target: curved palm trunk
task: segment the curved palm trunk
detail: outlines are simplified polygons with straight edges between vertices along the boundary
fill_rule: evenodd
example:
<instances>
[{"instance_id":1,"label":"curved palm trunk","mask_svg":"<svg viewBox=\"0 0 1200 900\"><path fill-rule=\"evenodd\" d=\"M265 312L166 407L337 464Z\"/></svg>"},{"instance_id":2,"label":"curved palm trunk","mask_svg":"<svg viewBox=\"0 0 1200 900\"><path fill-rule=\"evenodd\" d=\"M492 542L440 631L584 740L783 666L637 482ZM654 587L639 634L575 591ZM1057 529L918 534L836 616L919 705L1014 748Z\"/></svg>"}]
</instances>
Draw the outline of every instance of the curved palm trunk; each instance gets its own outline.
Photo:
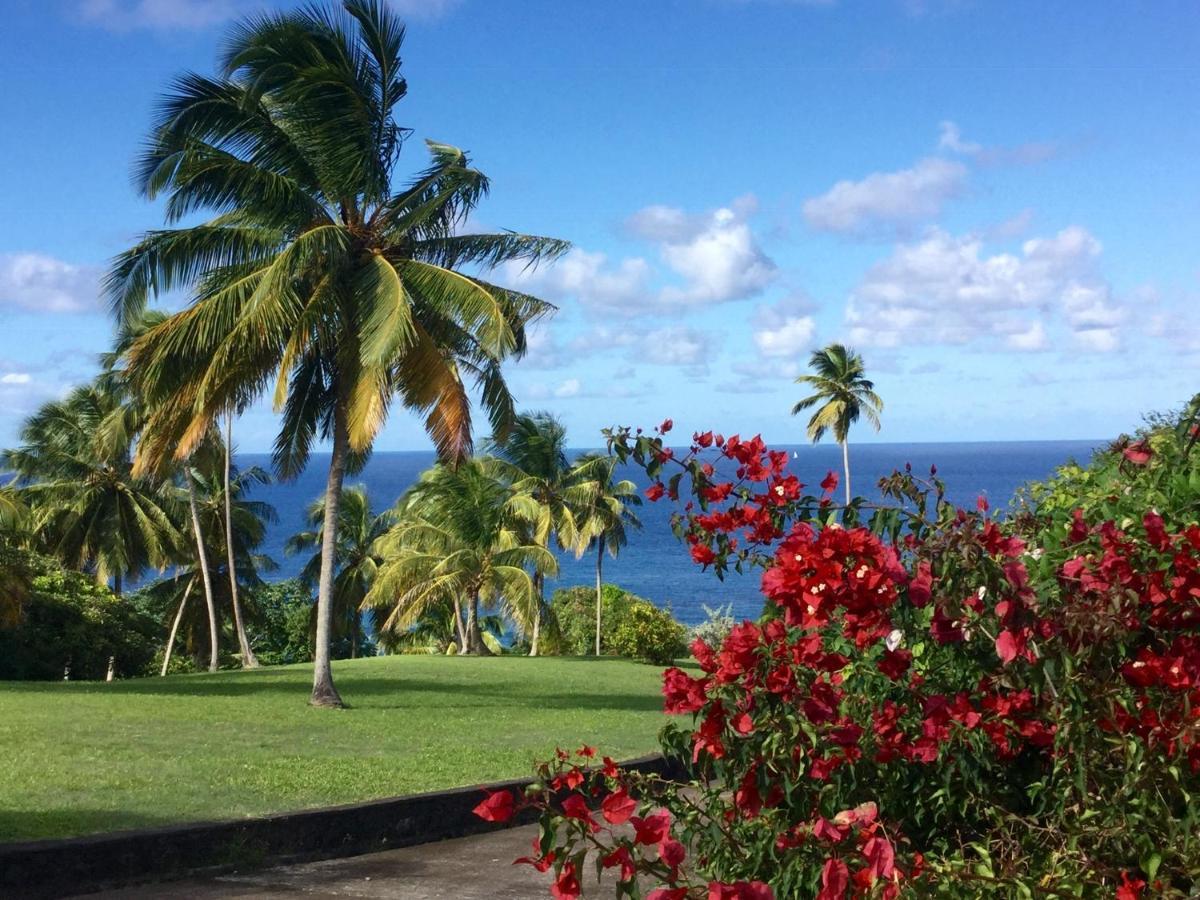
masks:
<instances>
[{"instance_id":1,"label":"curved palm trunk","mask_svg":"<svg viewBox=\"0 0 1200 900\"><path fill-rule=\"evenodd\" d=\"M595 641L595 654L598 658L601 654L601 629L602 607L602 568L604 549L603 534L597 540L596 587L596 618Z\"/></svg>"},{"instance_id":2,"label":"curved palm trunk","mask_svg":"<svg viewBox=\"0 0 1200 900\"><path fill-rule=\"evenodd\" d=\"M216 672L218 668L219 642L216 610L206 551L204 545L196 503L194 482L190 472L185 471L188 487L189 505L198 558L206 597L210 635L210 651L209 672Z\"/></svg>"},{"instance_id":3,"label":"curved palm trunk","mask_svg":"<svg viewBox=\"0 0 1200 900\"><path fill-rule=\"evenodd\" d=\"M458 652L462 653L466 652L467 646L467 633L464 626L462 610L461 605L457 596L452 599L455 626L455 630L457 637Z\"/></svg>"},{"instance_id":4,"label":"curved palm trunk","mask_svg":"<svg viewBox=\"0 0 1200 900\"><path fill-rule=\"evenodd\" d=\"M544 604L544 575L540 572L535 572L533 577L535 589L535 607L529 656L537 657L539 652L539 642L542 611Z\"/></svg>"},{"instance_id":5,"label":"curved palm trunk","mask_svg":"<svg viewBox=\"0 0 1200 900\"><path fill-rule=\"evenodd\" d=\"M349 444L344 405L340 403L334 412L333 446L324 501L324 520L322 528L321 565L319 578L314 663L314 677L310 705L322 707L340 707L344 705L333 683L331 668L330 649L333 608L333 589L338 516Z\"/></svg>"},{"instance_id":6,"label":"curved palm trunk","mask_svg":"<svg viewBox=\"0 0 1200 900\"><path fill-rule=\"evenodd\" d=\"M243 668L258 668L259 664L250 645L246 632L240 606L233 540L231 485L232 413L227 416L224 467L224 510L227 559L232 605Z\"/></svg>"},{"instance_id":7,"label":"curved palm trunk","mask_svg":"<svg viewBox=\"0 0 1200 900\"><path fill-rule=\"evenodd\" d=\"M850 471L848 452L848 439L841 442L843 454L844 480L845 488L845 501L848 506L851 501L851 494Z\"/></svg>"},{"instance_id":8,"label":"curved palm trunk","mask_svg":"<svg viewBox=\"0 0 1200 900\"><path fill-rule=\"evenodd\" d=\"M167 676L169 666L178 629L180 625L184 610L195 583L194 578L189 580L172 625L164 652L164 659L161 670L160 676Z\"/></svg>"}]
</instances>

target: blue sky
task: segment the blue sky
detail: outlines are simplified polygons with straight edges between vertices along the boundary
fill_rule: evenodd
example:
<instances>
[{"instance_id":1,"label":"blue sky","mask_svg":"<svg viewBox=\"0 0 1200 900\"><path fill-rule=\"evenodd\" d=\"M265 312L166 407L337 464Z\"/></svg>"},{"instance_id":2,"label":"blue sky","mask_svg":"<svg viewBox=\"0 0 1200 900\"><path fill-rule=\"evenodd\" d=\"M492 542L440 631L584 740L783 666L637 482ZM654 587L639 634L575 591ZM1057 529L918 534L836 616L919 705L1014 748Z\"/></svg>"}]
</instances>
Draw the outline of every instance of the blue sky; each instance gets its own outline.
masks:
<instances>
[{"instance_id":1,"label":"blue sky","mask_svg":"<svg viewBox=\"0 0 1200 900\"><path fill-rule=\"evenodd\" d=\"M861 350L887 404L880 436L859 429L857 440L971 440L1105 437L1137 426L1141 412L1175 407L1200 387L1200 177L1200 12L1193 2L972 2L968 0L664 0L596 3L571 0L392 0L409 19L401 123L415 129L399 171L422 168L425 137L462 145L493 181L474 223L570 238L576 248L555 267L503 276L561 306L508 377L523 406L560 413L577 445L597 444L599 428L616 423L649 425L670 414L679 427L762 433L776 443L803 440L803 422L787 415L801 389L791 382L814 347L839 338ZM23 415L91 375L112 331L95 284L108 259L161 220L161 209L134 194L129 174L158 92L183 68L211 72L224 26L255 3L230 0L8 0L0 42L0 324L0 445L12 444ZM398 410L377 445L381 449L424 449L421 425ZM275 421L264 405L238 425L243 449L268 449Z\"/></svg>"}]
</instances>

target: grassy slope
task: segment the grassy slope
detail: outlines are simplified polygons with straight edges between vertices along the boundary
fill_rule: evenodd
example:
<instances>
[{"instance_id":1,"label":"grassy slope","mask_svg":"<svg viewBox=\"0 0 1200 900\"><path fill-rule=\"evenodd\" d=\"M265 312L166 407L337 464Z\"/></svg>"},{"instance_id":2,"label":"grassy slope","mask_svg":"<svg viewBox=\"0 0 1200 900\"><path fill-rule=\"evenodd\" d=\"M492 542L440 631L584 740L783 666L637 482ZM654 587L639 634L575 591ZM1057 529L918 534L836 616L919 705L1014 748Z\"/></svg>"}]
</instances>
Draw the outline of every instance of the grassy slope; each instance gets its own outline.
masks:
<instances>
[{"instance_id":1,"label":"grassy slope","mask_svg":"<svg viewBox=\"0 0 1200 900\"><path fill-rule=\"evenodd\" d=\"M659 668L618 660L496 658L484 659L406 656L335 662L335 680L351 710L314 710L305 706L312 670L306 666L104 683L0 683L0 841L62 836L329 805L520 776L555 747L590 743L618 759L651 752L662 723Z\"/></svg>"}]
</instances>

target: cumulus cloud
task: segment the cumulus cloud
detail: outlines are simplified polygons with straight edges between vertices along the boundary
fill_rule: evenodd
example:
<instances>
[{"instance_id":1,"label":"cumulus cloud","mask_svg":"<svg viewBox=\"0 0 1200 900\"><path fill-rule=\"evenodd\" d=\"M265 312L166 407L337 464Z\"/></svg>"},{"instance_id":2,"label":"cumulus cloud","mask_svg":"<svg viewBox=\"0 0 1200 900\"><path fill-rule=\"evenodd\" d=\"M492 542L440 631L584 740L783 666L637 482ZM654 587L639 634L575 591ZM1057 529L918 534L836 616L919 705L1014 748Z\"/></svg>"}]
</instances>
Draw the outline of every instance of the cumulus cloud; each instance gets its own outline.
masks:
<instances>
[{"instance_id":1,"label":"cumulus cloud","mask_svg":"<svg viewBox=\"0 0 1200 900\"><path fill-rule=\"evenodd\" d=\"M634 346L637 361L652 364L691 367L707 367L707 362L715 348L715 339L710 333L686 326L670 325L645 333Z\"/></svg>"},{"instance_id":2,"label":"cumulus cloud","mask_svg":"<svg viewBox=\"0 0 1200 900\"><path fill-rule=\"evenodd\" d=\"M91 312L98 310L99 272L95 267L72 264L47 256L35 253L0 254L0 309L5 307L42 313L70 313Z\"/></svg>"},{"instance_id":3,"label":"cumulus cloud","mask_svg":"<svg viewBox=\"0 0 1200 900\"><path fill-rule=\"evenodd\" d=\"M760 356L771 358L794 358L812 348L816 330L815 321L809 313L812 307L806 297L790 297L772 305L761 305L757 308L754 319L755 328L752 338Z\"/></svg>"},{"instance_id":4,"label":"cumulus cloud","mask_svg":"<svg viewBox=\"0 0 1200 900\"><path fill-rule=\"evenodd\" d=\"M905 344L962 344L988 338L1010 350L1043 350L1051 343L1046 327L1050 319L1061 320L1079 349L1104 353L1120 346L1120 329L1128 313L1113 297L1109 286L1097 271L1101 245L1087 230L1074 225L1053 236L1027 240L1018 254L985 255L981 238L972 235L957 237L935 227L921 241L899 245L891 256L870 268L849 299L846 316L852 342L884 347Z\"/></svg>"},{"instance_id":5,"label":"cumulus cloud","mask_svg":"<svg viewBox=\"0 0 1200 900\"><path fill-rule=\"evenodd\" d=\"M807 200L803 206L803 213L810 227L822 231L846 234L861 234L883 229L902 229L938 216L946 203L963 192L968 172L962 162L929 156L909 168L892 172L875 172L858 181L846 180L840 181L824 194Z\"/></svg>"},{"instance_id":6,"label":"cumulus cloud","mask_svg":"<svg viewBox=\"0 0 1200 900\"><path fill-rule=\"evenodd\" d=\"M11 372L0 375L0 384L9 385L26 385L32 383L32 377L29 373L15 372Z\"/></svg>"},{"instance_id":7,"label":"cumulus cloud","mask_svg":"<svg viewBox=\"0 0 1200 900\"><path fill-rule=\"evenodd\" d=\"M577 248L552 264L531 272L509 264L504 274L516 286L557 299L573 297L593 312L635 317L705 307L755 296L777 277L777 267L759 245L748 222L757 209L753 198L742 198L728 205L702 214L692 214L675 207L657 205L644 208L626 220L628 233L648 243L662 265L654 266L642 255L611 261L606 254Z\"/></svg>"}]
</instances>

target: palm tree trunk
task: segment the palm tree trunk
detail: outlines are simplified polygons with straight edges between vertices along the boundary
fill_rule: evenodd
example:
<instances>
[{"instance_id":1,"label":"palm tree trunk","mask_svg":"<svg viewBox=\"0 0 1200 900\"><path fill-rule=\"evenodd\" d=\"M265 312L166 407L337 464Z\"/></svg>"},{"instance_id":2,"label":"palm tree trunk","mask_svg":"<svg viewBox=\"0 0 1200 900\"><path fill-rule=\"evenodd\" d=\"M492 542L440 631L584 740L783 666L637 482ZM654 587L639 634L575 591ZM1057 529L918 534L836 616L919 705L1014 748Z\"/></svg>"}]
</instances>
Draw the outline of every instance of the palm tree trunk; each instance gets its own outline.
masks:
<instances>
[{"instance_id":1,"label":"palm tree trunk","mask_svg":"<svg viewBox=\"0 0 1200 900\"><path fill-rule=\"evenodd\" d=\"M846 504L849 505L851 501L851 494L850 471L848 452L848 440L843 439L842 443L844 473L845 495Z\"/></svg>"},{"instance_id":2,"label":"palm tree trunk","mask_svg":"<svg viewBox=\"0 0 1200 900\"><path fill-rule=\"evenodd\" d=\"M479 612L480 599L478 588L472 592L468 615L467 631L468 653L472 655L490 655L490 651L483 641Z\"/></svg>"},{"instance_id":3,"label":"palm tree trunk","mask_svg":"<svg viewBox=\"0 0 1200 900\"><path fill-rule=\"evenodd\" d=\"M122 594L123 583L121 574L117 573L114 577L112 592L119 598Z\"/></svg>"},{"instance_id":4,"label":"palm tree trunk","mask_svg":"<svg viewBox=\"0 0 1200 900\"><path fill-rule=\"evenodd\" d=\"M360 631L360 612L356 609L351 612L351 626L350 628L351 640L350 659L357 659Z\"/></svg>"},{"instance_id":5,"label":"palm tree trunk","mask_svg":"<svg viewBox=\"0 0 1200 900\"><path fill-rule=\"evenodd\" d=\"M232 605L243 668L258 668L259 664L248 641L240 606L233 539L231 483L232 425L232 411L227 415L224 466L224 506L227 559Z\"/></svg>"},{"instance_id":6,"label":"palm tree trunk","mask_svg":"<svg viewBox=\"0 0 1200 900\"><path fill-rule=\"evenodd\" d=\"M185 607L195 584L194 578L189 580L172 625L164 652L164 658L160 676L166 676L168 672L175 640Z\"/></svg>"},{"instance_id":7,"label":"palm tree trunk","mask_svg":"<svg viewBox=\"0 0 1200 900\"><path fill-rule=\"evenodd\" d=\"M194 535L196 543L198 561L201 570L207 606L210 636L210 651L209 672L216 672L218 668L219 641L216 610L206 551L204 545L196 503L194 480L190 471L185 469L185 477L187 481L189 504Z\"/></svg>"},{"instance_id":8,"label":"palm tree trunk","mask_svg":"<svg viewBox=\"0 0 1200 900\"><path fill-rule=\"evenodd\" d=\"M314 679L310 705L322 707L343 707L343 702L333 684L330 655L333 606L333 589L338 518L349 443L344 404L340 401L334 412L333 446L324 501L324 520L322 530L321 563L319 580L314 661Z\"/></svg>"},{"instance_id":9,"label":"palm tree trunk","mask_svg":"<svg viewBox=\"0 0 1200 900\"><path fill-rule=\"evenodd\" d=\"M458 640L458 650L461 654L467 652L467 634L465 630L461 606L456 595L453 599L453 607L455 624L455 628Z\"/></svg>"},{"instance_id":10,"label":"palm tree trunk","mask_svg":"<svg viewBox=\"0 0 1200 900\"><path fill-rule=\"evenodd\" d=\"M529 656L538 657L541 620L544 601L544 575L540 572L535 572L533 577L535 589L535 607L530 650Z\"/></svg>"},{"instance_id":11,"label":"palm tree trunk","mask_svg":"<svg viewBox=\"0 0 1200 900\"><path fill-rule=\"evenodd\" d=\"M595 641L595 654L598 658L601 654L601 629L602 607L602 567L604 548L603 534L597 538L596 591L596 618Z\"/></svg>"}]
</instances>

